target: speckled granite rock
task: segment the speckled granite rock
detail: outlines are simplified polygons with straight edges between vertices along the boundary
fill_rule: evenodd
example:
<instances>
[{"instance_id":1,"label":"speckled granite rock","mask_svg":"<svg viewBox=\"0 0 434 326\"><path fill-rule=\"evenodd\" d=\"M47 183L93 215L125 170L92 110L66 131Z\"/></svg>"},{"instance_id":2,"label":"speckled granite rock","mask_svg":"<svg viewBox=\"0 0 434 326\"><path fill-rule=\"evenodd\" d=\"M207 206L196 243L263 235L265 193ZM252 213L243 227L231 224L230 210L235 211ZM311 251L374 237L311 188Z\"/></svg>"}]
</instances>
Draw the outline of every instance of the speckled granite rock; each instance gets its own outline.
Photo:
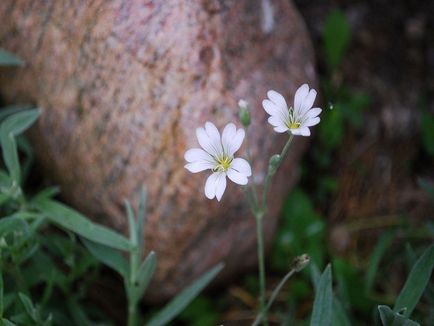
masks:
<instances>
[{"instance_id":1,"label":"speckled granite rock","mask_svg":"<svg viewBox=\"0 0 434 326\"><path fill-rule=\"evenodd\" d=\"M96 220L120 230L127 229L122 199L134 197L144 184L149 192L149 220L146 230L146 245L158 253L158 272L147 297L156 300L167 298L219 261L225 261L224 279L253 265L256 261L254 221L245 205L241 203L240 189L230 183L221 202L207 200L202 192L206 174L191 174L183 168L185 149L196 145L195 129L207 120L212 121L220 128L237 117L237 100L244 97L252 104L254 123L248 133L254 159L254 169L258 176L266 167L266 158L279 151L286 138L273 132L260 105L268 89L273 88L291 97L302 82L315 83L312 49L302 21L297 11L288 0L274 0L271 12L266 5L269 1L250 0L224 1L201 0L181 1L174 0L64 1L1 0L0 5L0 45L17 54L27 62L26 68L3 70L0 75L0 90L7 101L30 101L42 108L43 114L30 135L45 173L61 186L64 200ZM304 146L298 139L290 156L277 178L273 193L270 213L265 222L268 244L275 228L281 203L292 183L296 164Z\"/></svg>"}]
</instances>

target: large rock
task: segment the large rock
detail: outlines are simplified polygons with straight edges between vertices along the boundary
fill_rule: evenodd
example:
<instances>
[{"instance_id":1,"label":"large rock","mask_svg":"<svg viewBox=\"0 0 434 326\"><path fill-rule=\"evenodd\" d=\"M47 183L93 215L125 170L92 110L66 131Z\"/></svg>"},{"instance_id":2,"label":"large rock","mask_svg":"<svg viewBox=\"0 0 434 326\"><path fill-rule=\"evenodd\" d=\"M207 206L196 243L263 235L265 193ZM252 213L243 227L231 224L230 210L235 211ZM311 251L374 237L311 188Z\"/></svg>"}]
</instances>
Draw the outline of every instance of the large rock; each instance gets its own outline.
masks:
<instances>
[{"instance_id":1,"label":"large rock","mask_svg":"<svg viewBox=\"0 0 434 326\"><path fill-rule=\"evenodd\" d=\"M185 149L198 145L194 131L208 119L221 128L229 121L237 121L237 100L244 97L251 103L254 122L248 133L258 182L263 177L268 157L281 149L286 137L274 133L260 104L268 89L273 88L292 98L295 90L303 82L315 83L312 49L302 19L289 0L262 1L242 0L224 1L200 0L180 1L176 0L58 1L1 0L0 5L0 45L17 54L28 63L23 69L3 70L0 78L2 95L9 102L34 102L44 112L30 135L41 165L53 182L60 185L65 200L97 221L125 232L127 224L122 203L125 198L136 198L140 188L145 185L149 193L148 222L146 229L146 245L158 253L158 270L148 297L157 300L170 296L217 262L226 261L222 279L253 265L256 261L255 230L254 221L237 186L230 184L221 202L207 200L202 192L206 174L194 175L183 169ZM301 154L303 144L298 139L273 187L269 214L264 222L268 245L275 228L281 203L292 183L297 160Z\"/></svg>"}]
</instances>

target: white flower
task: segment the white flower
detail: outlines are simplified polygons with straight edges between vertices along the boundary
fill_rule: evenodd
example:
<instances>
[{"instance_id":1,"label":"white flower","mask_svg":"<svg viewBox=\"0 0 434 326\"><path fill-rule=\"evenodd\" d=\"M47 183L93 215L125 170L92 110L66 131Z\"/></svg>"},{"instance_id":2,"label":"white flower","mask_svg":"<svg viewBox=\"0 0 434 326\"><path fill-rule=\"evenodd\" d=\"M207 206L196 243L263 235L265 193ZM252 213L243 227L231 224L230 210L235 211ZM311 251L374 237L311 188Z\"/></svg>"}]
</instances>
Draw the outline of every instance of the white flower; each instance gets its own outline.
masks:
<instances>
[{"instance_id":1,"label":"white flower","mask_svg":"<svg viewBox=\"0 0 434 326\"><path fill-rule=\"evenodd\" d=\"M310 132L309 128L319 123L321 119L317 116L323 111L318 107L312 108L317 92L313 89L309 90L309 86L307 84L303 84L295 93L294 102L294 107L288 107L283 96L277 92L273 90L267 92L268 99L263 100L262 104L264 109L270 115L268 122L273 126L275 131L279 133L290 131L293 135L310 136Z\"/></svg>"},{"instance_id":2,"label":"white flower","mask_svg":"<svg viewBox=\"0 0 434 326\"><path fill-rule=\"evenodd\" d=\"M214 124L210 122L206 122L205 127L196 129L196 133L199 143L202 148L195 148L187 150L184 156L185 160L188 162L185 166L190 172L195 173L209 169L213 172L207 179L205 186L205 194L207 198L212 199L216 197L219 202L226 188L226 176L235 183L245 186L248 182L248 177L252 175L251 167L247 161L241 158L234 158L234 153L240 148L245 136L245 131L241 128L237 130L236 126L232 122L226 125L221 136Z\"/></svg>"}]
</instances>

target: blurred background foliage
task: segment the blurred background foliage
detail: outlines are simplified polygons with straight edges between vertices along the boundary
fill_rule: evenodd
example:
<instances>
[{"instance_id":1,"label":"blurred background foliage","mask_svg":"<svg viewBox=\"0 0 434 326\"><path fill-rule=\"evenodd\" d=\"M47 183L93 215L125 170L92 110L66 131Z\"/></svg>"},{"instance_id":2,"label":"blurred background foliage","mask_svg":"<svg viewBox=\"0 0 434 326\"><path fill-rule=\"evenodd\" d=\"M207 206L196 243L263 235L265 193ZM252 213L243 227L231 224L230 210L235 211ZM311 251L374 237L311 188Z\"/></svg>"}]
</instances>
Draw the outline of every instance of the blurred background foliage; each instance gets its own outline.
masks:
<instances>
[{"instance_id":1,"label":"blurred background foliage","mask_svg":"<svg viewBox=\"0 0 434 326\"><path fill-rule=\"evenodd\" d=\"M416 114L417 130L405 139L388 138L388 129L378 131L378 121L384 120L378 108L381 104L374 91L357 83L358 66L349 59L356 57L361 45L355 37L367 31L354 29L350 19L360 2L345 11L329 8L318 26L310 22L317 16L306 9L308 5L298 1L313 36L317 56L323 112L309 150L300 168L300 179L297 187L291 191L282 210L282 218L267 260L270 291L287 271L293 257L306 253L311 257L311 265L291 279L279 296L269 318L272 323L286 325L307 325L317 318L331 318L333 325L414 325L408 318L413 309L408 308L409 302L419 302L410 318L424 325L434 325L434 285L429 280L433 249L427 249L434 239L433 207L434 203L434 118L427 93L421 89ZM0 212L0 232L1 275L0 280L0 319L6 325L47 325L51 323L65 325L107 325L123 323L126 296L118 291L115 282L121 278L102 264L83 245L76 233L66 228L47 228L48 218L34 219L34 214L41 214L37 201L56 197L56 188L38 189L27 177L32 174L33 156L31 148L21 133L38 117L31 115L11 139L4 124L0 134L2 143L4 170L0 171ZM371 216L364 218L349 216L338 201L350 200L345 195L348 174L357 179L369 178L372 168L361 158L363 153L386 152L391 146L400 150L401 141L411 143L412 153L403 170L417 196L408 206L366 208L364 200L348 203L354 206L349 211ZM243 325L251 322L257 307L258 282L256 271L235 279L230 287L198 296L173 324L178 325ZM311 307L321 299L320 293L325 298L333 297L332 315L326 316ZM0 64L23 65L21 61L8 52L0 51ZM4 122L11 113L28 110L28 106L2 108L0 121ZM159 308L154 306L141 306L150 318ZM19 150L19 156L8 156L5 149L11 146ZM104 297L109 293L115 303L122 302L115 307L108 306ZM407 277L414 291L410 293L409 286L403 287ZM428 275L428 286L425 288L423 275ZM362 196L371 189L361 188ZM372 130L374 140L366 139ZM380 174L377 179L379 185L384 175ZM397 192L407 192L407 188L399 188ZM402 145L404 159L407 147ZM22 168L16 169L18 158ZM374 189L378 184L370 182Z\"/></svg>"}]
</instances>

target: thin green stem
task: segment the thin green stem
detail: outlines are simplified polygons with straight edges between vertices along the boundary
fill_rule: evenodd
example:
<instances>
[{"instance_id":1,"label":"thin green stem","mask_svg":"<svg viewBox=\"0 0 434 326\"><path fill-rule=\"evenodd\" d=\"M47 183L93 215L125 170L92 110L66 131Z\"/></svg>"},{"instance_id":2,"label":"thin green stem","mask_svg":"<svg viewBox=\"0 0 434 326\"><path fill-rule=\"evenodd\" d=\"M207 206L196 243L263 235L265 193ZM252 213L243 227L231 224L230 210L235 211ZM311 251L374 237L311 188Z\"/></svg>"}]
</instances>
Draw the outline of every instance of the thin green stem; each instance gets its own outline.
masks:
<instances>
[{"instance_id":1,"label":"thin green stem","mask_svg":"<svg viewBox=\"0 0 434 326\"><path fill-rule=\"evenodd\" d=\"M260 324L260 322L266 318L266 315L268 311L274 302L277 297L277 296L281 289L293 274L297 272L297 270L293 268L289 271L279 283L273 291L271 296L270 299L265 307L257 316L252 326L256 326Z\"/></svg>"},{"instance_id":2,"label":"thin green stem","mask_svg":"<svg viewBox=\"0 0 434 326\"><path fill-rule=\"evenodd\" d=\"M262 195L262 208L266 209L267 205L266 204L267 196L271 183L272 178L274 174L273 172L271 175L269 170L268 172L265 179L264 184ZM286 156L291 144L294 137L291 133L290 136L280 154L280 159L278 164L279 165L275 167L275 171L274 172L280 167L281 163L284 159Z\"/></svg>"},{"instance_id":3,"label":"thin green stem","mask_svg":"<svg viewBox=\"0 0 434 326\"><path fill-rule=\"evenodd\" d=\"M256 215L257 237L258 256L259 270L260 295L260 309L261 313L265 312L265 297L266 283L265 270L264 251L263 228L262 222L264 214L263 211L258 211ZM262 319L264 326L268 324L267 320L266 313Z\"/></svg>"},{"instance_id":4,"label":"thin green stem","mask_svg":"<svg viewBox=\"0 0 434 326\"><path fill-rule=\"evenodd\" d=\"M254 178L252 177L251 189L253 200L257 209L258 204L258 200L256 184ZM249 161L251 166L253 167L253 163L251 153L250 148L248 145L248 137L246 137L246 149L248 161Z\"/></svg>"}]
</instances>

